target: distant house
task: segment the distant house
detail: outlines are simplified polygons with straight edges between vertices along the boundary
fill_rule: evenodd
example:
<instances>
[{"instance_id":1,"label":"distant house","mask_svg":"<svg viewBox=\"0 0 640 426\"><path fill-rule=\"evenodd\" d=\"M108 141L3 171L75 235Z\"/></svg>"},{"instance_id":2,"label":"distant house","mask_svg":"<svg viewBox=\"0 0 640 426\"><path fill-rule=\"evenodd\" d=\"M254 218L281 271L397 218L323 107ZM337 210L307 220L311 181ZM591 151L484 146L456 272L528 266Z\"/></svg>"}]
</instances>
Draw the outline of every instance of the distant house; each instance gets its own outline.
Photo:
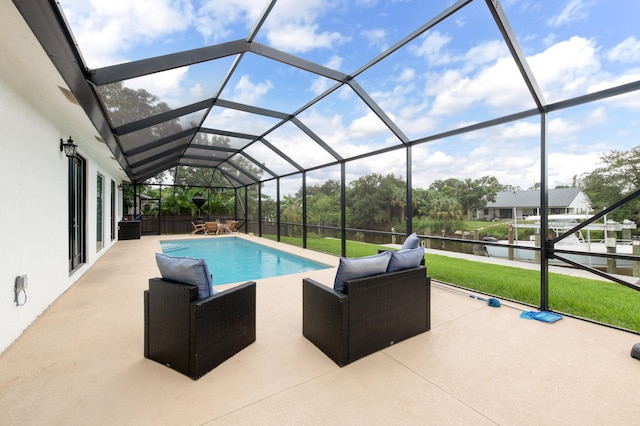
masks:
<instances>
[{"instance_id":1,"label":"distant house","mask_svg":"<svg viewBox=\"0 0 640 426\"><path fill-rule=\"evenodd\" d=\"M525 218L531 215L538 215L540 212L540 190L526 190L524 191L512 191L498 192L496 196L495 202L489 202L486 207L477 211L478 215L478 219L502 219ZM579 188L558 188L548 190L548 198L549 214L585 214L590 212L590 203L586 195Z\"/></svg>"}]
</instances>

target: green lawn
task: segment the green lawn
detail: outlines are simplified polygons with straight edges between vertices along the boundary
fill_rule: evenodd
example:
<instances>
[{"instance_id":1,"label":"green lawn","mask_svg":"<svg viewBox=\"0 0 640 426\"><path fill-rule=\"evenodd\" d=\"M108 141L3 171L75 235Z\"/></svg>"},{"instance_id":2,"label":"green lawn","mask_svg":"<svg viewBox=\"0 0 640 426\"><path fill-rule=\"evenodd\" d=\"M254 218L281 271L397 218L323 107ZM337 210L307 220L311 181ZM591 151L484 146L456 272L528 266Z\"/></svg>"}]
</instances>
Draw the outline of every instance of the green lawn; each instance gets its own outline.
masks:
<instances>
[{"instance_id":1,"label":"green lawn","mask_svg":"<svg viewBox=\"0 0 640 426\"><path fill-rule=\"evenodd\" d=\"M635 331L640 333L640 292L611 282L573 277L566 275L550 273L549 281L550 308L557 312L565 313ZM502 266L438 255L425 255L428 273L433 279L453 284L503 298L519 301L539 307L540 289L540 277L538 271L506 266ZM310 249L341 256L341 243L339 239L308 238L307 244ZM347 241L347 257L361 257L377 253L382 246L351 241ZM301 246L301 238L282 238L281 242ZM274 240L276 236L263 236Z\"/></svg>"}]
</instances>

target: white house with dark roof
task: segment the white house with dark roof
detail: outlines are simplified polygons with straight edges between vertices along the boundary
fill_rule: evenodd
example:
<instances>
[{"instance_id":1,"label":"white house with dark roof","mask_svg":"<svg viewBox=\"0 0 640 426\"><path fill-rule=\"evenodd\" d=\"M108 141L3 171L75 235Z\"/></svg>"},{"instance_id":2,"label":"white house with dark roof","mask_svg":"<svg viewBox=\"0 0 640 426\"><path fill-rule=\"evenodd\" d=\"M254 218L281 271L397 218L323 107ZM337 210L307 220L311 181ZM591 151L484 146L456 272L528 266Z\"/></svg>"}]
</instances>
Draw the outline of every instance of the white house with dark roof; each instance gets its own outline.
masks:
<instances>
[{"instance_id":1,"label":"white house with dark roof","mask_svg":"<svg viewBox=\"0 0 640 426\"><path fill-rule=\"evenodd\" d=\"M490 202L482 209L478 209L477 213L478 219L502 219L525 218L531 215L539 215L540 211L540 190L526 190L524 191L511 191L497 192L495 202ZM548 190L548 198L549 214L584 214L589 213L591 209L588 197L578 188L557 188Z\"/></svg>"}]
</instances>

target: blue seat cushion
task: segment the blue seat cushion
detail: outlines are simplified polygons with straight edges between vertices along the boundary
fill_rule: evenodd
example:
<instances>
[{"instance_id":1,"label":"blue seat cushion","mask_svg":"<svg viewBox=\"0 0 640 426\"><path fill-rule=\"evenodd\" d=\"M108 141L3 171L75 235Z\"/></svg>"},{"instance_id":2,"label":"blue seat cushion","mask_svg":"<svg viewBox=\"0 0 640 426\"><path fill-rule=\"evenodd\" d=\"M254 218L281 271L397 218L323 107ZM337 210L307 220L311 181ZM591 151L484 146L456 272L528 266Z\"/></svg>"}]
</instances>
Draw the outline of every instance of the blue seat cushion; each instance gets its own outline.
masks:
<instances>
[{"instance_id":1,"label":"blue seat cushion","mask_svg":"<svg viewBox=\"0 0 640 426\"><path fill-rule=\"evenodd\" d=\"M212 278L207 265L204 259L197 259L186 257L175 257L162 254L156 252L156 262L161 274L162 278L179 282L196 285L198 288L198 299L204 299L218 292L212 288Z\"/></svg>"},{"instance_id":2,"label":"blue seat cushion","mask_svg":"<svg viewBox=\"0 0 640 426\"><path fill-rule=\"evenodd\" d=\"M418 248L419 246L419 238L418 238L416 233L414 232L407 237L400 249L400 250L413 249Z\"/></svg>"},{"instance_id":3,"label":"blue seat cushion","mask_svg":"<svg viewBox=\"0 0 640 426\"><path fill-rule=\"evenodd\" d=\"M334 289L341 292L344 292L343 282L350 279L387 272L386 271L391 257L391 252L387 251L375 255L358 258L349 258L341 257L334 284Z\"/></svg>"},{"instance_id":4,"label":"blue seat cushion","mask_svg":"<svg viewBox=\"0 0 640 426\"><path fill-rule=\"evenodd\" d=\"M421 263L425 253L423 248L419 247L418 248L395 251L391 251L391 256L387 271L388 272L392 272L417 267Z\"/></svg>"}]
</instances>

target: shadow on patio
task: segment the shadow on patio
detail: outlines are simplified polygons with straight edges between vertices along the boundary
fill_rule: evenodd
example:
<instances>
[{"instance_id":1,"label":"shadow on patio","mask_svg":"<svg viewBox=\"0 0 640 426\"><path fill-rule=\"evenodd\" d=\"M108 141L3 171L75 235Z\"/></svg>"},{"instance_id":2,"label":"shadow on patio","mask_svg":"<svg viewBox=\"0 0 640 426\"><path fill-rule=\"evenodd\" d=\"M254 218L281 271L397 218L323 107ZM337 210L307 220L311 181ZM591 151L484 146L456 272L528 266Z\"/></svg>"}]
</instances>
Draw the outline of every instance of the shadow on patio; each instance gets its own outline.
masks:
<instances>
[{"instance_id":1,"label":"shadow on patio","mask_svg":"<svg viewBox=\"0 0 640 426\"><path fill-rule=\"evenodd\" d=\"M21 337L0 356L0 404L5 424L158 424L181 425L218 424L637 424L640 413L636 390L640 381L640 362L630 357L631 347L640 340L639 336L570 318L551 324L519 319L520 311L511 307L491 308L485 303L439 287L432 287L432 330L340 368L302 336L301 280L305 275L332 284L335 268L257 281L257 341L197 381L191 379L143 357L143 293L150 278L158 275L153 253L160 250L159 239L188 238L182 234L119 242L27 329ZM261 239L262 243L337 266L338 258Z\"/></svg>"}]
</instances>

